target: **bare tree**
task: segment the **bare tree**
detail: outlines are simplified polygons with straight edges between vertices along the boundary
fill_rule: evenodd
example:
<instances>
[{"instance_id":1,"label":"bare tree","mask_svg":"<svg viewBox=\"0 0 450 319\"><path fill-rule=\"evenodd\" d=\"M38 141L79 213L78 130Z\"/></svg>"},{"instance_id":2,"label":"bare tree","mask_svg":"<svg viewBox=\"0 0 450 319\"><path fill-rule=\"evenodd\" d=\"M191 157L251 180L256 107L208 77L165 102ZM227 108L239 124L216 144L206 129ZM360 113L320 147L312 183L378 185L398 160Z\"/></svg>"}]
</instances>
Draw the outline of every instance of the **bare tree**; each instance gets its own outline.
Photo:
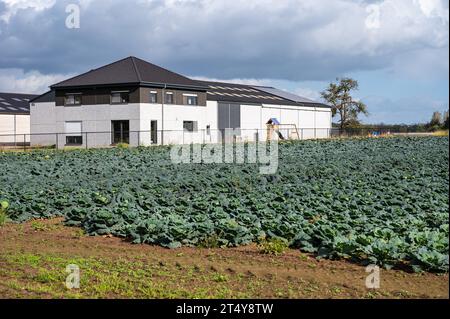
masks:
<instances>
[{"instance_id":1,"label":"bare tree","mask_svg":"<svg viewBox=\"0 0 450 319\"><path fill-rule=\"evenodd\" d=\"M332 112L333 116L339 116L339 120L340 128L343 129L354 125L359 124L358 116L361 114L368 115L367 107L363 102L355 100L351 95L351 91L358 90L358 83L356 80L349 78L338 78L336 83L331 83L325 91L321 92L322 97L332 106Z\"/></svg>"}]
</instances>

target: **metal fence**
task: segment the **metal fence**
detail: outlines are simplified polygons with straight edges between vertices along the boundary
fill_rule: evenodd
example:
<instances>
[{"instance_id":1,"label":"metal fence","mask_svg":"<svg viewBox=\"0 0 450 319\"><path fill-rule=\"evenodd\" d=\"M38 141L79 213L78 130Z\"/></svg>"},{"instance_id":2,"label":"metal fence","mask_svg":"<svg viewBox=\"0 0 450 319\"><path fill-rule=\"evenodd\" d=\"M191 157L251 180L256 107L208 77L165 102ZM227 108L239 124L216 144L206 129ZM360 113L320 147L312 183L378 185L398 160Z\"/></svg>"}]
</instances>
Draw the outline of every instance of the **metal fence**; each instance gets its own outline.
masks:
<instances>
[{"instance_id":1,"label":"metal fence","mask_svg":"<svg viewBox=\"0 0 450 319\"><path fill-rule=\"evenodd\" d=\"M193 131L179 130L130 131L114 132L110 131L100 132L60 133L7 134L0 135L0 149L24 149L55 148L59 149L68 148L96 148L113 147L123 143L133 147L159 145L185 144L198 143L247 142L265 141L269 139L269 133L268 128L262 129L237 129L228 133L223 130L201 129ZM270 132L270 139L285 140L301 140L346 137L369 136L377 136L396 133L388 129L365 128L361 129L317 128L282 128Z\"/></svg>"}]
</instances>

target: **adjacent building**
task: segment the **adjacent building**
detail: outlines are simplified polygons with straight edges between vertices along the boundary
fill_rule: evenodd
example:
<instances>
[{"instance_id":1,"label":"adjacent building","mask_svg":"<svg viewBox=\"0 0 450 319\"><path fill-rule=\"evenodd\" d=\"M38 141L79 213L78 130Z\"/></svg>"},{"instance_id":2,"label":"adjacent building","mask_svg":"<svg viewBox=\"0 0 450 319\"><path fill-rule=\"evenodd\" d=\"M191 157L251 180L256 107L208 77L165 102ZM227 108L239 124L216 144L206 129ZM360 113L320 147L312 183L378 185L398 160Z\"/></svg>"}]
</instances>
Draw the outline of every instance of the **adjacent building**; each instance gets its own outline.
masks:
<instances>
[{"instance_id":1,"label":"adjacent building","mask_svg":"<svg viewBox=\"0 0 450 319\"><path fill-rule=\"evenodd\" d=\"M269 87L201 81L188 78L135 57L128 57L56 84L51 86L49 92L31 100L31 145L38 145L101 147L122 143L127 143L133 146L159 144L204 143L213 143L222 141L224 129L233 128L237 141L251 141L267 139L267 123L274 117L280 124L278 133L285 138L325 138L329 136L331 127L331 110L329 106Z\"/></svg>"},{"instance_id":2,"label":"adjacent building","mask_svg":"<svg viewBox=\"0 0 450 319\"><path fill-rule=\"evenodd\" d=\"M30 142L30 100L36 98L36 95L11 93L0 93L0 145L4 146L13 145L22 145Z\"/></svg>"}]
</instances>

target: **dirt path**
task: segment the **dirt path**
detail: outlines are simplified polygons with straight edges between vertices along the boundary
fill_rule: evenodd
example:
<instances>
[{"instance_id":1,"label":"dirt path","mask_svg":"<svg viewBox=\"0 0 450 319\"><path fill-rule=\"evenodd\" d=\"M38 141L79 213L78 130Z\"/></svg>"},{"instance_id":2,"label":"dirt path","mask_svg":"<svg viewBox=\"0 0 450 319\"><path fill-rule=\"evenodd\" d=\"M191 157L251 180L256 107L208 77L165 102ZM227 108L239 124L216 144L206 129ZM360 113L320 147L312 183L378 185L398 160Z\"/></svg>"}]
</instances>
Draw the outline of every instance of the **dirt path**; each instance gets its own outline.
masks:
<instances>
[{"instance_id":1,"label":"dirt path","mask_svg":"<svg viewBox=\"0 0 450 319\"><path fill-rule=\"evenodd\" d=\"M365 267L344 261L319 260L295 250L290 250L279 256L263 255L255 245L237 248L217 249L184 248L173 250L147 245L133 245L121 239L85 236L80 229L62 226L60 218L48 221L35 221L20 225L10 224L0 227L0 298L114 298L118 297L133 298L449 298L449 279L448 274L440 275L427 273L415 274L399 270L381 270L380 289L368 289L364 286L367 275ZM65 267L70 263L80 266L81 278L80 289L68 290L64 284L67 275Z\"/></svg>"}]
</instances>

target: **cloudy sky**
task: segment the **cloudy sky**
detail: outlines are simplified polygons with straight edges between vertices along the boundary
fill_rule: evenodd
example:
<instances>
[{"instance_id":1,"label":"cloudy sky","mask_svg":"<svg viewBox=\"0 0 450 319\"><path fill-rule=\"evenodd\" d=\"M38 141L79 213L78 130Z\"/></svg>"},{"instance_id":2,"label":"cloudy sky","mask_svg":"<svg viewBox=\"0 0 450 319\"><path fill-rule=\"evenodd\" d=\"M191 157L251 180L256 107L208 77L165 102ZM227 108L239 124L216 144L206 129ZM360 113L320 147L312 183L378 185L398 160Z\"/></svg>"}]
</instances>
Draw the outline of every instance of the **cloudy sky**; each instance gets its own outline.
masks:
<instances>
[{"instance_id":1,"label":"cloudy sky","mask_svg":"<svg viewBox=\"0 0 450 319\"><path fill-rule=\"evenodd\" d=\"M363 121L367 123L411 123L428 121L433 111L446 111L449 106L449 0L207 0L0 0L0 92L44 93L49 85L71 76L131 55L139 57L191 77L268 85L288 90L313 99L319 99L322 90L337 77L350 76L360 81L360 89L355 95L367 104L371 115ZM77 4L80 8L80 28L70 29L66 27L66 9L68 4Z\"/></svg>"}]
</instances>

